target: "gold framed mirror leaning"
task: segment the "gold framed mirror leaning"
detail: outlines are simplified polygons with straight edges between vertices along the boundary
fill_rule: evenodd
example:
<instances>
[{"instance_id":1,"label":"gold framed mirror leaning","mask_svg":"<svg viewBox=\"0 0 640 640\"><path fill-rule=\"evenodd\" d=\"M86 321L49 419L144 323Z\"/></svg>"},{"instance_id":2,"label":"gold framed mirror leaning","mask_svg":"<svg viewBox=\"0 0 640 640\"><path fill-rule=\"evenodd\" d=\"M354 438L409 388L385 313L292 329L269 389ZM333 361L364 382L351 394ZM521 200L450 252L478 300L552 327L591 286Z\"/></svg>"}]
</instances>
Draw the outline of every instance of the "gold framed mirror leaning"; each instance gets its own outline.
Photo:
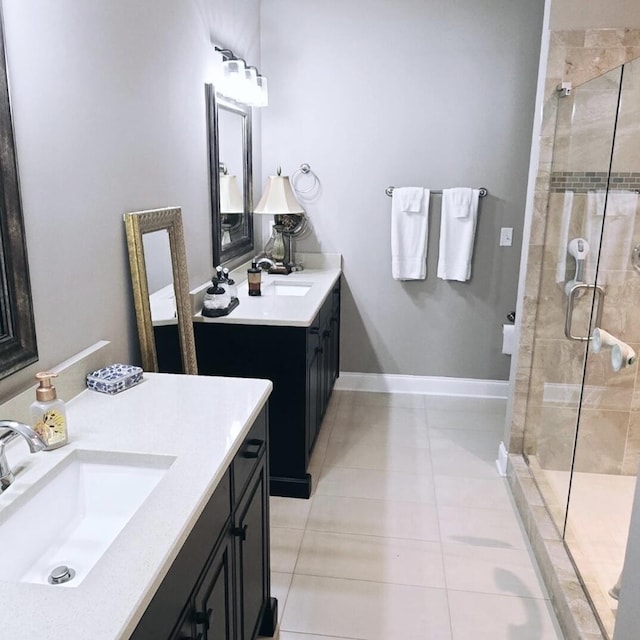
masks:
<instances>
[{"instance_id":1,"label":"gold framed mirror leaning","mask_svg":"<svg viewBox=\"0 0 640 640\"><path fill-rule=\"evenodd\" d=\"M177 207L166 208L125 213L124 218L134 301L143 369L152 372L160 371L155 335L167 328L174 336L176 324L181 362L174 364L171 371L194 375L198 373L191 310L186 255L181 208Z\"/></svg>"}]
</instances>

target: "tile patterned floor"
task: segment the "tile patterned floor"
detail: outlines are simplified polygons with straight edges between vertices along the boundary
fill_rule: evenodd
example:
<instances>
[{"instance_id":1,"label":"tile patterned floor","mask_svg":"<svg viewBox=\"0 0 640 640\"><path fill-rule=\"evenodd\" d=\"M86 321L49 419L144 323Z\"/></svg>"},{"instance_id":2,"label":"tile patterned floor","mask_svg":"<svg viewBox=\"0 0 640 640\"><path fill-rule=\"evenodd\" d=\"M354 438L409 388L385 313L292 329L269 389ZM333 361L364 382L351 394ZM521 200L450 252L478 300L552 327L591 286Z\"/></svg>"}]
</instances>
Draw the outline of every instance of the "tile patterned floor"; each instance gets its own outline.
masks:
<instances>
[{"instance_id":1,"label":"tile patterned floor","mask_svg":"<svg viewBox=\"0 0 640 640\"><path fill-rule=\"evenodd\" d=\"M272 594L279 599L279 639L284 640L559 640L563 639L505 482L496 474L495 459L504 428L504 401L379 393L335 392L309 465L316 486L310 500L271 498Z\"/></svg>"}]
</instances>

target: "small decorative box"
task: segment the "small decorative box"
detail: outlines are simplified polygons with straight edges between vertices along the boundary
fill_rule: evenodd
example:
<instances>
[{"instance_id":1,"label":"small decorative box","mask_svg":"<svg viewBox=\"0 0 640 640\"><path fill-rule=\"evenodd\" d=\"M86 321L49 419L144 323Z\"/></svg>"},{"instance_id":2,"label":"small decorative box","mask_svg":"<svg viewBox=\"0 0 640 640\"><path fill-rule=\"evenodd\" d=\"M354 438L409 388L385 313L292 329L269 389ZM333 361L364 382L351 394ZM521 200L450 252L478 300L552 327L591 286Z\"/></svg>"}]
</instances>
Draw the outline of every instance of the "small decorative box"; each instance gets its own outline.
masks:
<instances>
[{"instance_id":1,"label":"small decorative box","mask_svg":"<svg viewBox=\"0 0 640 640\"><path fill-rule=\"evenodd\" d=\"M113 364L87 375L87 387L93 390L109 394L116 394L133 386L142 380L143 371L140 367L124 364Z\"/></svg>"}]
</instances>

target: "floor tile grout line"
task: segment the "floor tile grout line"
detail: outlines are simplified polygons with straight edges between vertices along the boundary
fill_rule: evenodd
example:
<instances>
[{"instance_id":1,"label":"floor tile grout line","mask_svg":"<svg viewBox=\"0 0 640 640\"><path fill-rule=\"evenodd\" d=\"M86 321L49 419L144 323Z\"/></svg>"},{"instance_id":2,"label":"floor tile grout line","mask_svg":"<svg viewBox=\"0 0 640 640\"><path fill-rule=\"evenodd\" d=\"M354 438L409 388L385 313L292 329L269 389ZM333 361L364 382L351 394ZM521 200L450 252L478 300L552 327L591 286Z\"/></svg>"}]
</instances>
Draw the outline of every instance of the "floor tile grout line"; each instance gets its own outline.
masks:
<instances>
[{"instance_id":1,"label":"floor tile grout line","mask_svg":"<svg viewBox=\"0 0 640 640\"><path fill-rule=\"evenodd\" d=\"M524 595L502 592L493 592L484 590L462 589L458 589L447 587L448 592L481 595L496 596L521 600L530 600L540 602L551 603L551 599L546 597L539 597L528 595Z\"/></svg>"},{"instance_id":2,"label":"floor tile grout line","mask_svg":"<svg viewBox=\"0 0 640 640\"><path fill-rule=\"evenodd\" d=\"M374 471L384 473L390 473L414 477L427 477L432 474L435 479L435 477L456 478L472 480L490 480L494 478L501 480L502 478L495 473L490 473L486 476L476 476L452 474L445 474L439 473L435 474L419 473L413 473L406 471L401 471L393 469L389 469L368 467L355 467L344 465L329 464L327 468L348 469L358 471ZM323 461L323 471L325 464Z\"/></svg>"},{"instance_id":3,"label":"floor tile grout line","mask_svg":"<svg viewBox=\"0 0 640 640\"><path fill-rule=\"evenodd\" d=\"M307 528L303 531L318 534L338 535L359 537L375 539L376 540L386 540L402 542L423 542L427 543L438 544L441 540L437 540L422 538L399 537L394 535L378 535L370 533L359 533L330 530L324 530L311 528ZM470 545L461 545L465 547Z\"/></svg>"},{"instance_id":4,"label":"floor tile grout line","mask_svg":"<svg viewBox=\"0 0 640 640\"><path fill-rule=\"evenodd\" d=\"M271 574L277 573L290 576L289 585L284 596L284 602L282 603L278 600L278 612L277 614L278 618L276 622L276 630L278 633L274 635L275 639L279 637L279 631L281 627L281 623L289 596L290 591L293 580L293 573L290 574L285 572L271 571ZM272 582L272 575L270 575L270 585ZM270 594L273 596L273 593Z\"/></svg>"},{"instance_id":5,"label":"floor tile grout line","mask_svg":"<svg viewBox=\"0 0 640 640\"><path fill-rule=\"evenodd\" d=\"M328 640L361 640L363 639L351 636L336 636L323 634L302 632L303 631L292 631L285 629L281 629L286 633L292 633L298 636L307 636L315 638L325 638Z\"/></svg>"},{"instance_id":6,"label":"floor tile grout line","mask_svg":"<svg viewBox=\"0 0 640 640\"><path fill-rule=\"evenodd\" d=\"M447 609L447 615L449 623L449 629L451 638L454 638L454 628L448 586L447 573L442 536L441 523L441 516L437 496L435 481L435 477L433 473L433 459L431 446L430 447L430 461L432 485L434 489L436 517L438 528L440 552L440 558L444 584L445 588ZM431 439L432 435L427 422L427 426L429 443L431 445ZM425 405L425 413L427 411Z\"/></svg>"},{"instance_id":7,"label":"floor tile grout line","mask_svg":"<svg viewBox=\"0 0 640 640\"><path fill-rule=\"evenodd\" d=\"M525 595L501 591L493 591L485 589L465 589L450 587L446 583L442 586L412 583L413 582L401 582L389 580L378 580L370 578L360 577L350 577L342 575L334 575L322 574L305 571L295 571L291 576L302 576L321 579L334 580L342 580L350 582L389 585L404 587L414 587L420 589L433 589L441 591L497 596L517 599L549 602L551 598L544 595L540 597L532 595Z\"/></svg>"},{"instance_id":8,"label":"floor tile grout line","mask_svg":"<svg viewBox=\"0 0 640 640\"><path fill-rule=\"evenodd\" d=\"M394 586L443 591L447 591L447 587L443 586L435 586L418 584L394 582L387 580L376 580L364 578L359 578L340 576L330 576L323 574L299 572L294 575L320 579L333 580L339 580L349 582Z\"/></svg>"}]
</instances>

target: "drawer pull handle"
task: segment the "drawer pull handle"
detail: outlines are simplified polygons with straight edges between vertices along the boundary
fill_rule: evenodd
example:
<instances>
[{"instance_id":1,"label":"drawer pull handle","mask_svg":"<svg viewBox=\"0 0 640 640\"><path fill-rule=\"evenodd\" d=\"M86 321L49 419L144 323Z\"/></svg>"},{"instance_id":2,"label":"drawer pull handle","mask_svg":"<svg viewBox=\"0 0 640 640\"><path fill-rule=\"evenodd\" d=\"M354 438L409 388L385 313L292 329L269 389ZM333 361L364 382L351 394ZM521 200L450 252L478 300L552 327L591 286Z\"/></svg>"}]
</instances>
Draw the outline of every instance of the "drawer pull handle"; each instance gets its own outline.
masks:
<instances>
[{"instance_id":1,"label":"drawer pull handle","mask_svg":"<svg viewBox=\"0 0 640 640\"><path fill-rule=\"evenodd\" d=\"M323 353L323 349L319 347L316 347L315 349L315 353L318 354L319 354Z\"/></svg>"},{"instance_id":2,"label":"drawer pull handle","mask_svg":"<svg viewBox=\"0 0 640 640\"><path fill-rule=\"evenodd\" d=\"M330 337L331 335L331 331L329 330L325 330L323 333L323 337L326 338Z\"/></svg>"},{"instance_id":3,"label":"drawer pull handle","mask_svg":"<svg viewBox=\"0 0 640 640\"><path fill-rule=\"evenodd\" d=\"M194 617L196 624L203 626L205 630L208 630L210 626L210 619L213 611L211 608L206 611L196 611ZM201 633L199 637L203 637Z\"/></svg>"},{"instance_id":4,"label":"drawer pull handle","mask_svg":"<svg viewBox=\"0 0 640 640\"><path fill-rule=\"evenodd\" d=\"M310 329L310 333L313 335L318 335L320 331L320 328L318 327L311 327Z\"/></svg>"},{"instance_id":5,"label":"drawer pull handle","mask_svg":"<svg viewBox=\"0 0 640 640\"><path fill-rule=\"evenodd\" d=\"M246 441L245 449L242 453L242 457L247 458L253 459L257 459L261 454L263 450L265 445L265 441L260 439L250 439ZM249 447L258 447L255 449L249 449Z\"/></svg>"},{"instance_id":6,"label":"drawer pull handle","mask_svg":"<svg viewBox=\"0 0 640 640\"><path fill-rule=\"evenodd\" d=\"M231 534L235 537L236 537L241 541L245 541L246 539L246 535L248 527L249 526L245 524L244 526L240 527L232 527L231 532Z\"/></svg>"}]
</instances>

